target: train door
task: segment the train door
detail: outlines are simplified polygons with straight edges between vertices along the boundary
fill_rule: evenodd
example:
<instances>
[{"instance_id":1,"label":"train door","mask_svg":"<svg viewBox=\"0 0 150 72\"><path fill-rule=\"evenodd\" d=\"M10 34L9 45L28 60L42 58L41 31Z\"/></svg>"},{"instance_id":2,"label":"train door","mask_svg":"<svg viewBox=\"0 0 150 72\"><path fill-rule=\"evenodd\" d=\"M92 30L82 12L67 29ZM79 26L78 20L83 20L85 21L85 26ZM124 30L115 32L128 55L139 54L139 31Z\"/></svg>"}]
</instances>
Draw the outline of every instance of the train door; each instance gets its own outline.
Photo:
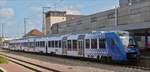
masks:
<instances>
[{"instance_id":1,"label":"train door","mask_svg":"<svg viewBox=\"0 0 150 72\"><path fill-rule=\"evenodd\" d=\"M63 55L67 55L67 37L63 37L62 44L62 53Z\"/></svg>"},{"instance_id":2,"label":"train door","mask_svg":"<svg viewBox=\"0 0 150 72\"><path fill-rule=\"evenodd\" d=\"M65 56L67 53L67 40L63 40L62 43L62 52Z\"/></svg>"},{"instance_id":3,"label":"train door","mask_svg":"<svg viewBox=\"0 0 150 72\"><path fill-rule=\"evenodd\" d=\"M48 41L44 41L45 43L45 48L46 52L44 53L48 54Z\"/></svg>"},{"instance_id":4,"label":"train door","mask_svg":"<svg viewBox=\"0 0 150 72\"><path fill-rule=\"evenodd\" d=\"M79 52L77 53L81 56L84 56L84 40L78 40L78 45L79 51L78 49Z\"/></svg>"}]
</instances>

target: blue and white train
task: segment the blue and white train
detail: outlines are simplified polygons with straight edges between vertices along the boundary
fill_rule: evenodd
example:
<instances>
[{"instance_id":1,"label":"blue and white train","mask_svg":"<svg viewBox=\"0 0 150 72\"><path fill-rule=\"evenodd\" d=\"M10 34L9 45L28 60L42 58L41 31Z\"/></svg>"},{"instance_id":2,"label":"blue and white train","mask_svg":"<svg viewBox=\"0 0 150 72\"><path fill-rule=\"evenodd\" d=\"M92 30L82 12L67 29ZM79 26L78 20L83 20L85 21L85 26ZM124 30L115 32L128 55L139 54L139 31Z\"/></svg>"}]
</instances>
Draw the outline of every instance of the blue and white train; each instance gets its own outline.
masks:
<instances>
[{"instance_id":1,"label":"blue and white train","mask_svg":"<svg viewBox=\"0 0 150 72\"><path fill-rule=\"evenodd\" d=\"M54 35L48 36L34 37L24 38L13 40L11 40L9 45L9 49L13 50L17 50L29 52L34 52L45 53L61 55L79 57L90 58L101 59L106 58L104 59L109 59L117 61L126 61L130 59L138 59L139 55L140 55L138 45L136 41L133 37L129 36L129 33L125 31L98 31L96 32L84 33L80 34L76 34L60 35Z\"/></svg>"}]
</instances>

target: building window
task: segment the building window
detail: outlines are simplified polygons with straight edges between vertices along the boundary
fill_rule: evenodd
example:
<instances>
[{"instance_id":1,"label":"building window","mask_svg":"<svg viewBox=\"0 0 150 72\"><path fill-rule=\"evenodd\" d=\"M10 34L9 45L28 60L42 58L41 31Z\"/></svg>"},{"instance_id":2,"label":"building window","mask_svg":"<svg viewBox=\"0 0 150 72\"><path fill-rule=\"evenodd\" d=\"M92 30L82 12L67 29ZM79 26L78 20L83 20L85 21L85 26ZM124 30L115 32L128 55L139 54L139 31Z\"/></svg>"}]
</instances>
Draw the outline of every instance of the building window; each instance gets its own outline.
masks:
<instances>
[{"instance_id":1,"label":"building window","mask_svg":"<svg viewBox=\"0 0 150 72\"><path fill-rule=\"evenodd\" d=\"M107 18L110 19L115 18L115 13L112 13L108 14Z\"/></svg>"},{"instance_id":2,"label":"building window","mask_svg":"<svg viewBox=\"0 0 150 72\"><path fill-rule=\"evenodd\" d=\"M83 20L79 20L77 23L77 25L79 25L83 24L82 21Z\"/></svg>"},{"instance_id":3,"label":"building window","mask_svg":"<svg viewBox=\"0 0 150 72\"><path fill-rule=\"evenodd\" d=\"M97 22L97 17L91 17L91 23L96 22Z\"/></svg>"},{"instance_id":4,"label":"building window","mask_svg":"<svg viewBox=\"0 0 150 72\"><path fill-rule=\"evenodd\" d=\"M69 22L65 24L68 26L66 27L70 27L70 22Z\"/></svg>"}]
</instances>

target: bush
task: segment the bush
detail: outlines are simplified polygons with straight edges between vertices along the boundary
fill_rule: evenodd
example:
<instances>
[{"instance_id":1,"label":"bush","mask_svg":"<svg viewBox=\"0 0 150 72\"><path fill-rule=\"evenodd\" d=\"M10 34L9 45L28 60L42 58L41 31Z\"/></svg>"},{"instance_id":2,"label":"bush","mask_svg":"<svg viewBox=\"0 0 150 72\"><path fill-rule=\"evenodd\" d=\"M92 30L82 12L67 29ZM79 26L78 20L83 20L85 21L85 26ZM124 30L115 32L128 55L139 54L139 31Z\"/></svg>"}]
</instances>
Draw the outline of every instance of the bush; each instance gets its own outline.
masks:
<instances>
[{"instance_id":1,"label":"bush","mask_svg":"<svg viewBox=\"0 0 150 72\"><path fill-rule=\"evenodd\" d=\"M8 64L8 59L6 57L2 56L0 56L0 64Z\"/></svg>"}]
</instances>

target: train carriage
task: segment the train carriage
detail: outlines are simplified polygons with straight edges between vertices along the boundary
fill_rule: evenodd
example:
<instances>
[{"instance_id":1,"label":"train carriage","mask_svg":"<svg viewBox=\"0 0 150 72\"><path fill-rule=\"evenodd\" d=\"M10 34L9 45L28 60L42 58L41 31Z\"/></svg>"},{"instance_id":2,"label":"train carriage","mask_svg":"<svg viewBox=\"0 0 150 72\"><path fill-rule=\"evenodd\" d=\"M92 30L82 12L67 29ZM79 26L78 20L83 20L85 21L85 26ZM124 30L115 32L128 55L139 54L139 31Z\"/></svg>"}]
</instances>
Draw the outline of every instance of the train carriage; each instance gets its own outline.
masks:
<instances>
[{"instance_id":1,"label":"train carriage","mask_svg":"<svg viewBox=\"0 0 150 72\"><path fill-rule=\"evenodd\" d=\"M85 42L85 57L92 58L100 58L102 56L108 56L108 45L106 41L107 39L105 35L107 35L105 33L101 32L96 32L94 33L86 34L84 42Z\"/></svg>"},{"instance_id":2,"label":"train carriage","mask_svg":"<svg viewBox=\"0 0 150 72\"><path fill-rule=\"evenodd\" d=\"M64 36L54 36L50 37L47 37L46 43L48 44L46 46L47 48L47 52L51 54L56 54L61 55L62 53L62 37ZM45 49L46 49L46 48L45 48Z\"/></svg>"},{"instance_id":3,"label":"train carriage","mask_svg":"<svg viewBox=\"0 0 150 72\"><path fill-rule=\"evenodd\" d=\"M25 51L31 52L35 52L35 47L36 49L35 44L35 38L31 38L27 39L27 40L26 44L28 45L24 45L25 49Z\"/></svg>"},{"instance_id":4,"label":"train carriage","mask_svg":"<svg viewBox=\"0 0 150 72\"><path fill-rule=\"evenodd\" d=\"M74 56L81 56L81 54L79 54L80 48L80 46L78 38L80 35L77 35L73 34L75 35L72 34L64 37L63 36L63 41L62 39L63 43L63 47L62 45L63 51L63 55Z\"/></svg>"},{"instance_id":5,"label":"train carriage","mask_svg":"<svg viewBox=\"0 0 150 72\"><path fill-rule=\"evenodd\" d=\"M34 40L35 38L34 43L35 47L34 52L46 53L45 46L46 46L46 42L45 42L47 39L47 37L35 37Z\"/></svg>"},{"instance_id":6,"label":"train carriage","mask_svg":"<svg viewBox=\"0 0 150 72\"><path fill-rule=\"evenodd\" d=\"M22 38L24 39L20 39L21 41L20 42L21 46L20 47L20 51L27 51L28 47L27 48L28 39Z\"/></svg>"},{"instance_id":7,"label":"train carriage","mask_svg":"<svg viewBox=\"0 0 150 72\"><path fill-rule=\"evenodd\" d=\"M46 36L36 37L25 38L16 40L12 40L10 43L10 49L15 50L23 50L29 52L38 52L53 54L69 56L78 57L82 57L100 59L108 59L122 61L126 61L130 59L136 59L138 58L140 54L139 51L138 46L135 39L133 37L129 36L129 33L125 31L96 31L98 32L93 32L78 34L57 35Z\"/></svg>"},{"instance_id":8,"label":"train carriage","mask_svg":"<svg viewBox=\"0 0 150 72\"><path fill-rule=\"evenodd\" d=\"M12 41L11 41L9 46L11 50L21 50L19 48L20 40L18 39L19 40L16 39Z\"/></svg>"}]
</instances>

